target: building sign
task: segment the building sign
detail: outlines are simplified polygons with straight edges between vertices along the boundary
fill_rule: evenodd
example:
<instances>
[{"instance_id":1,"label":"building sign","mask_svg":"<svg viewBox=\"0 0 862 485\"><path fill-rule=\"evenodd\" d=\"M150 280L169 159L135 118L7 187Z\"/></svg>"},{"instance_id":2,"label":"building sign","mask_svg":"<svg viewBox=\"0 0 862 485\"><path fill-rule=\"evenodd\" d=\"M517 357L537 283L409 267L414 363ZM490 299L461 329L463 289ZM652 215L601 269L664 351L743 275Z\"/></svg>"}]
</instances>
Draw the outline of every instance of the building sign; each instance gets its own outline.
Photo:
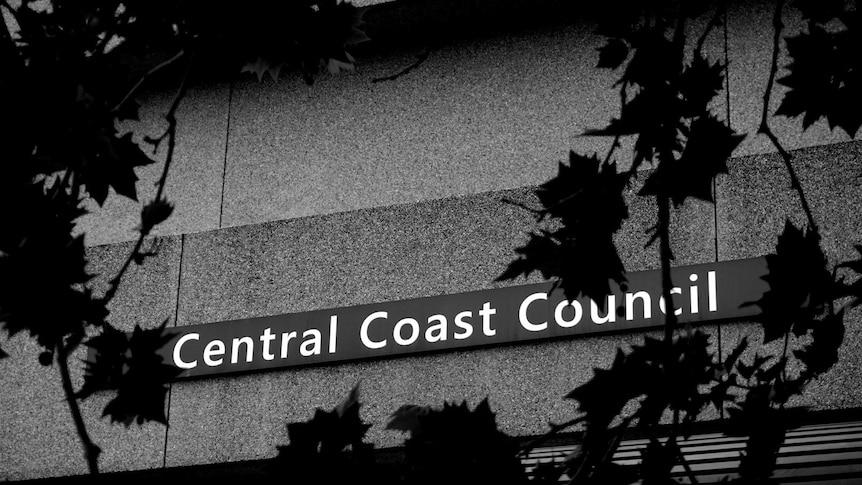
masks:
<instances>
[{"instance_id":1,"label":"building sign","mask_svg":"<svg viewBox=\"0 0 862 485\"><path fill-rule=\"evenodd\" d=\"M454 349L654 327L664 325L664 313L671 309L661 296L660 270L627 273L628 283L621 288L615 284L603 305L585 297L570 301L550 282L391 302L172 328L179 333L161 350L165 361L183 369L181 377L190 377ZM767 270L765 257L673 268L673 309L679 321L695 323L752 316L759 313L758 306L742 304L758 300L768 288L762 278Z\"/></svg>"}]
</instances>

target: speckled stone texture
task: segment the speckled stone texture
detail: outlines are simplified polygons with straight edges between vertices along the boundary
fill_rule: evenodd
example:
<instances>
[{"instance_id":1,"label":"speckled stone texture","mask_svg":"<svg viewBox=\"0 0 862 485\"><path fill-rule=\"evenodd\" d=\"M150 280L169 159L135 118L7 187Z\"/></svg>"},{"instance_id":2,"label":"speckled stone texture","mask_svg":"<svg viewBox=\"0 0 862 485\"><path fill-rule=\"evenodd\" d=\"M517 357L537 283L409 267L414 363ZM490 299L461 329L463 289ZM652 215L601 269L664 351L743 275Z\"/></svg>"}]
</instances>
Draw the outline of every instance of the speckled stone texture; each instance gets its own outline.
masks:
<instances>
[{"instance_id":1,"label":"speckled stone texture","mask_svg":"<svg viewBox=\"0 0 862 485\"><path fill-rule=\"evenodd\" d=\"M0 417L4 421L0 435L0 481L87 473L86 461L62 390L57 366L42 367L37 360L41 348L26 335L19 334L7 341L4 333L2 348L11 355L0 362ZM144 265L131 267L110 308L110 321L119 328L131 331L136 324L150 329L175 315L181 239L174 237L150 240L147 244L158 244L160 254L147 260ZM126 429L100 417L110 397L110 393L97 393L82 403L82 412L91 437L103 450L100 461L101 470L105 472L159 467L163 464L165 429L164 425L151 423ZM88 272L101 275L92 282L97 295L105 291L107 281L120 267L131 248L129 243L88 249ZM80 388L83 376L83 366L78 363L87 356L82 347L69 361L75 387Z\"/></svg>"},{"instance_id":2,"label":"speckled stone texture","mask_svg":"<svg viewBox=\"0 0 862 485\"><path fill-rule=\"evenodd\" d=\"M789 176L782 159L776 154L740 158L729 164L730 174L719 179L717 189L719 200L717 215L720 260L728 260L746 258L774 252L777 239L788 219L798 227L808 225L797 192L791 188ZM803 188L822 238L821 246L831 265L858 258L854 245L862 243L862 217L858 209L862 199L862 142L857 141L802 149L793 152L793 166ZM862 316L857 308L847 315L845 340L840 352L839 362L834 369L814 382L800 403L814 407L831 409L862 406L862 355L859 351L862 346ZM761 342L762 331L755 325L746 329ZM737 328L729 334L738 335L743 331ZM725 340L725 345L733 345L733 340Z\"/></svg>"},{"instance_id":3,"label":"speckled stone texture","mask_svg":"<svg viewBox=\"0 0 862 485\"><path fill-rule=\"evenodd\" d=\"M223 84L191 88L177 111L177 139L174 157L167 180L165 197L176 206L172 216L154 229L154 235L169 235L215 229L218 225L220 212L228 113L228 87ZM86 234L85 244L92 246L136 239L138 235L136 228L140 223L140 209L154 198L156 191L155 184L162 175L167 144L163 142L158 153L152 155L152 146L142 142L145 136L160 137L168 125L164 117L176 93L166 92L161 94L147 94L137 101L142 105L139 122L125 122L117 128L122 132L133 131L133 138L156 163L135 170L139 179L137 186L138 202L116 195L112 190L103 207L99 208L92 200L86 208L92 212L80 219L77 230Z\"/></svg>"},{"instance_id":4,"label":"speckled stone texture","mask_svg":"<svg viewBox=\"0 0 862 485\"><path fill-rule=\"evenodd\" d=\"M596 70L598 38L586 28L575 27L506 37L457 42L434 49L426 61L408 75L393 82L371 83L372 79L393 74L414 61L418 51L400 51L386 57L365 60L355 73L322 77L311 87L295 77L283 77L277 85L268 79L261 83L246 81L236 84L232 109L223 223L229 226L388 205L537 184L549 178L567 148L604 151L610 140L575 136L587 129L605 124L617 112L618 96L609 88L613 81L610 71Z\"/></svg>"},{"instance_id":5,"label":"speckled stone texture","mask_svg":"<svg viewBox=\"0 0 862 485\"><path fill-rule=\"evenodd\" d=\"M452 293L498 286L492 281L503 271L533 223L527 211L502 202L503 197L535 205L530 188L505 191L226 229L186 236L178 324L184 325ZM379 446L400 445L401 435L383 430L387 416L405 403L442 405L443 400L467 400L474 405L487 395L504 431L520 435L541 433L549 420L563 420L575 410L561 395L591 377L593 367L607 365L617 345L633 338L617 335L596 338L537 343L298 369L176 383L173 388L167 458L168 466L271 457L276 444L287 442L285 422L309 419L315 407L334 407L358 381L362 383L364 419L375 424L368 437ZM714 260L711 205L694 205L677 216L689 226L675 233L679 265ZM619 237L630 269L655 268L659 262L655 251L641 251L649 236L645 232L656 212L648 199L632 197L632 217Z\"/></svg>"},{"instance_id":6,"label":"speckled stone texture","mask_svg":"<svg viewBox=\"0 0 862 485\"><path fill-rule=\"evenodd\" d=\"M749 0L741 2L730 2L728 14L728 49L730 61L728 67L730 91L731 125L735 130L749 134L736 152L736 156L775 152L775 148L765 135L756 135L761 119L764 92L767 84L773 49L773 29L772 25L776 1ZM825 120L821 120L803 132L801 118L791 119L781 116L771 116L778 108L787 88L776 82L771 96L769 125L786 148L798 148L850 140L846 133L840 130L832 132ZM782 16L784 27L780 44L780 54L776 79L780 79L790 72L785 69L790 60L788 56L784 39L795 36L804 31L805 25L798 10L785 3Z\"/></svg>"}]
</instances>

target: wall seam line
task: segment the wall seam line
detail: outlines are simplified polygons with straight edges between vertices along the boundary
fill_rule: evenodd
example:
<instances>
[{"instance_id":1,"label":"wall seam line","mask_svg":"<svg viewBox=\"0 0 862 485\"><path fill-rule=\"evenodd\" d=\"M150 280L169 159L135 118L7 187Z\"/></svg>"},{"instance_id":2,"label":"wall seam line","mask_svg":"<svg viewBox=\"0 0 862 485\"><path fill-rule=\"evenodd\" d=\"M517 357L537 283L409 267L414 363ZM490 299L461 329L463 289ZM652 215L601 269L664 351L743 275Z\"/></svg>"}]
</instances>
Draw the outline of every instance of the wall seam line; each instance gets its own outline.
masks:
<instances>
[{"instance_id":1,"label":"wall seam line","mask_svg":"<svg viewBox=\"0 0 862 485\"><path fill-rule=\"evenodd\" d=\"M218 224L218 229L222 228L226 181L226 172L229 147L230 131L230 127L232 108L232 98L234 89L235 81L232 80L229 87L228 111L227 116L225 142L225 146L223 162L222 187L221 191L219 217Z\"/></svg>"},{"instance_id":2,"label":"wall seam line","mask_svg":"<svg viewBox=\"0 0 862 485\"><path fill-rule=\"evenodd\" d=\"M180 234L180 248L179 263L176 295L175 312L173 325L175 328L178 324L178 319L181 291L182 273L184 254L184 250L185 234ZM162 468L166 468L168 443L168 439L170 427L171 401L173 384L171 381L168 385L167 405L166 416L165 435L163 451L163 461Z\"/></svg>"}]
</instances>

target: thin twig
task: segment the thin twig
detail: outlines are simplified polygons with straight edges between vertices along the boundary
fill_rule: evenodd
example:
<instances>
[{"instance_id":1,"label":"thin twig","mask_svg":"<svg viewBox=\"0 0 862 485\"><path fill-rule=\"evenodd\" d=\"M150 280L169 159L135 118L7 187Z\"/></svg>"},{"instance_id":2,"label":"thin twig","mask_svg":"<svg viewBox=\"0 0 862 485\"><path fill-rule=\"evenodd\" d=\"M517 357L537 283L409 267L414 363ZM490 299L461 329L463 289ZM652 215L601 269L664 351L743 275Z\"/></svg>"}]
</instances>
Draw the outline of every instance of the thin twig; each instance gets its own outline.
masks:
<instances>
[{"instance_id":1,"label":"thin twig","mask_svg":"<svg viewBox=\"0 0 862 485\"><path fill-rule=\"evenodd\" d=\"M84 454L87 461L90 473L95 475L99 473L98 460L101 450L98 446L93 443L88 433L79 407L77 402L72 384L68 366L68 359L69 355L64 343L60 342L57 347L56 358L61 375L62 385L74 422L84 450Z\"/></svg>"},{"instance_id":2,"label":"thin twig","mask_svg":"<svg viewBox=\"0 0 862 485\"><path fill-rule=\"evenodd\" d=\"M672 443L674 449L678 458L679 462L683 467L686 472L691 483L696 485L699 483L691 467L688 463L677 442L675 438Z\"/></svg>"},{"instance_id":3,"label":"thin twig","mask_svg":"<svg viewBox=\"0 0 862 485\"><path fill-rule=\"evenodd\" d=\"M763 97L763 103L760 126L758 132L766 135L778 151L784 162L791 180L791 187L798 192L801 204L808 220L809 228L817 234L819 233L803 189L792 165L792 156L787 152L769 126L768 121L768 114L771 96L778 68L778 59L781 34L784 26L782 19L783 0L779 0L776 4L773 20L774 33L772 46L773 50L768 81Z\"/></svg>"},{"instance_id":4,"label":"thin twig","mask_svg":"<svg viewBox=\"0 0 862 485\"><path fill-rule=\"evenodd\" d=\"M115 113L120 110L125 103L134 96L143 84L151 77L159 71L170 65L185 55L185 50L182 49L170 58L157 65L142 75L136 83L127 93L120 102L112 108L111 112Z\"/></svg>"},{"instance_id":5,"label":"thin twig","mask_svg":"<svg viewBox=\"0 0 862 485\"><path fill-rule=\"evenodd\" d=\"M658 195L657 200L659 221L658 222L657 232L659 236L661 267L662 289L662 296L665 302L665 331L664 336L665 344L669 346L672 343L673 331L676 326L677 321L671 293L672 286L670 262L674 258L670 246L670 236L669 232L670 220L670 199L665 195Z\"/></svg>"},{"instance_id":6,"label":"thin twig","mask_svg":"<svg viewBox=\"0 0 862 485\"><path fill-rule=\"evenodd\" d=\"M560 432L582 422L586 419L586 415L581 416L559 424L549 423L551 429L543 435L529 442L520 449L516 455L528 454L532 449L548 440Z\"/></svg>"},{"instance_id":7,"label":"thin twig","mask_svg":"<svg viewBox=\"0 0 862 485\"><path fill-rule=\"evenodd\" d=\"M722 8L716 7L715 13L704 31L699 38L695 52L697 54L701 54L706 40L713 29L721 24Z\"/></svg>"},{"instance_id":8,"label":"thin twig","mask_svg":"<svg viewBox=\"0 0 862 485\"><path fill-rule=\"evenodd\" d=\"M174 155L177 123L175 115L180 103L187 91L187 83L192 64L190 58L180 85L171 105L165 117L168 123L168 128L160 137L150 140L156 150L163 140L167 139L168 145L165 161L161 176L156 183L157 192L153 200L157 201L162 198L167 178ZM113 298L123 277L133 261L140 255L140 250L145 239L149 232L149 227L142 222L140 232L132 251L115 277L110 280L109 287L102 299L106 303Z\"/></svg>"},{"instance_id":9,"label":"thin twig","mask_svg":"<svg viewBox=\"0 0 862 485\"><path fill-rule=\"evenodd\" d=\"M392 81L397 79L407 74L421 65L428 58L430 54L430 50L426 50L419 54L416 60L411 64L396 73L392 75L372 79L371 83L375 83L387 81Z\"/></svg>"}]
</instances>

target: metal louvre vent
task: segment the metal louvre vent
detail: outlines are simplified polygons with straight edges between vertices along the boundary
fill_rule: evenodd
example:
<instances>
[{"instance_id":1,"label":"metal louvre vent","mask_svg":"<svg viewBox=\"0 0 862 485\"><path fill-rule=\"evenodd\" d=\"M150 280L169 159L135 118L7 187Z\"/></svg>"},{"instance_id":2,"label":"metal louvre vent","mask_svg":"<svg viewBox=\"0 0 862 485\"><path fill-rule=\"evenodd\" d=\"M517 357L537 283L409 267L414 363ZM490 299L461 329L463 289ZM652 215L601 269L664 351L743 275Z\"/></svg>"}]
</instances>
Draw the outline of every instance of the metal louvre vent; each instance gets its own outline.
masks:
<instances>
[{"instance_id":1,"label":"metal louvre vent","mask_svg":"<svg viewBox=\"0 0 862 485\"><path fill-rule=\"evenodd\" d=\"M862 483L862 420L842 423L806 425L788 431L779 453L776 469L771 479L773 483L816 484L826 483L832 485ZM740 462L740 454L744 450L747 438L725 436L720 433L694 435L678 443L698 483L716 483L726 478L731 479L738 478L737 468ZM547 462L560 463L575 449L575 445L535 448L522 461L528 474L532 474L538 464ZM640 454L649 441L645 439L623 440L614 456L614 463L626 466L636 466L640 464ZM673 478L681 483L692 483L680 464L672 469ZM564 474L560 481L564 484L569 479Z\"/></svg>"}]
</instances>

